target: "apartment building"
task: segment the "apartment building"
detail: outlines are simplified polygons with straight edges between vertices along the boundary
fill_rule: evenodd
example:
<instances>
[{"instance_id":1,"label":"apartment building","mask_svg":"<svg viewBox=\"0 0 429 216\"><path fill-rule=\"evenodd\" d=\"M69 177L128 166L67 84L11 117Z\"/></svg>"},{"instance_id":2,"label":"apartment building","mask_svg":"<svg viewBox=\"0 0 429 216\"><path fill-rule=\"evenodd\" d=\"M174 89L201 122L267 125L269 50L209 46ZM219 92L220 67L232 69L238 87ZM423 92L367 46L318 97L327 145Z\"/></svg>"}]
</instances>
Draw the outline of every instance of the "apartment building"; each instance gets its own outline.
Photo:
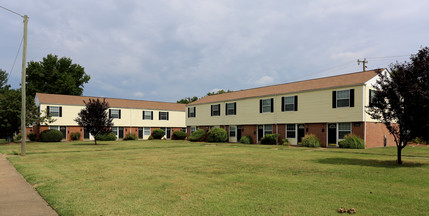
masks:
<instances>
[{"instance_id":1,"label":"apartment building","mask_svg":"<svg viewBox=\"0 0 429 216\"><path fill-rule=\"evenodd\" d=\"M228 130L229 142L238 142L242 136L251 136L254 141L258 141L267 134L280 134L279 139L287 138L292 145L298 145L306 134L315 134L320 140L323 147L338 146L338 141L342 140L345 135L352 133L364 139L367 147L394 146L394 141L384 125L371 118L366 112L368 106L370 106L372 96L375 92L373 87L378 77L376 70L359 72L282 84L249 89L205 97L186 106L186 122L188 135L198 129L208 130L214 127L220 127Z\"/></svg>"}]
</instances>

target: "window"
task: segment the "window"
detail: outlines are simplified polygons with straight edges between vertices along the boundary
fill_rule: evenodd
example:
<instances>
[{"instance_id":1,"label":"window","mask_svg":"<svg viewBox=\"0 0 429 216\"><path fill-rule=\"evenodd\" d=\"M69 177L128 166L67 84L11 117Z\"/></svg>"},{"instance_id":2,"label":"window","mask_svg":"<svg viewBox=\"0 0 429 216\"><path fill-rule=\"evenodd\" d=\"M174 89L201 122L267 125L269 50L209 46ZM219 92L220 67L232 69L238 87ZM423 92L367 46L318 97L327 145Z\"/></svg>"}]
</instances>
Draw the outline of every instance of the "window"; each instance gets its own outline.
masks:
<instances>
[{"instance_id":1,"label":"window","mask_svg":"<svg viewBox=\"0 0 429 216\"><path fill-rule=\"evenodd\" d=\"M144 136L150 136L151 134L151 128L147 127L145 127L144 126L143 131Z\"/></svg>"},{"instance_id":2,"label":"window","mask_svg":"<svg viewBox=\"0 0 429 216\"><path fill-rule=\"evenodd\" d=\"M282 97L282 111L297 111L297 101L298 97L296 96L289 96L287 97Z\"/></svg>"},{"instance_id":3,"label":"window","mask_svg":"<svg viewBox=\"0 0 429 216\"><path fill-rule=\"evenodd\" d=\"M344 137L352 132L351 129L351 123L339 123L338 126L339 139L344 139Z\"/></svg>"},{"instance_id":4,"label":"window","mask_svg":"<svg viewBox=\"0 0 429 216\"><path fill-rule=\"evenodd\" d=\"M332 106L333 108L348 107L354 107L354 89L349 89L347 90L333 91L332 98Z\"/></svg>"},{"instance_id":5,"label":"window","mask_svg":"<svg viewBox=\"0 0 429 216\"><path fill-rule=\"evenodd\" d=\"M49 115L53 117L62 117L62 107L58 106L47 106L48 112Z\"/></svg>"},{"instance_id":6,"label":"window","mask_svg":"<svg viewBox=\"0 0 429 216\"><path fill-rule=\"evenodd\" d=\"M274 112L273 111L273 98L269 99L261 99L260 102L260 113Z\"/></svg>"},{"instance_id":7,"label":"window","mask_svg":"<svg viewBox=\"0 0 429 216\"><path fill-rule=\"evenodd\" d=\"M230 126L229 129L229 137L235 137L236 135L236 126Z\"/></svg>"},{"instance_id":8,"label":"window","mask_svg":"<svg viewBox=\"0 0 429 216\"><path fill-rule=\"evenodd\" d=\"M188 118L196 117L196 107L191 107L193 108L188 108Z\"/></svg>"},{"instance_id":9,"label":"window","mask_svg":"<svg viewBox=\"0 0 429 216\"><path fill-rule=\"evenodd\" d=\"M112 127L111 130L117 137L118 135L118 128L116 127Z\"/></svg>"},{"instance_id":10,"label":"window","mask_svg":"<svg viewBox=\"0 0 429 216\"><path fill-rule=\"evenodd\" d=\"M143 114L143 120L153 120L153 111L143 111L142 116Z\"/></svg>"},{"instance_id":11,"label":"window","mask_svg":"<svg viewBox=\"0 0 429 216\"><path fill-rule=\"evenodd\" d=\"M215 104L217 105L211 105L211 116L220 116L220 104Z\"/></svg>"},{"instance_id":12,"label":"window","mask_svg":"<svg viewBox=\"0 0 429 216\"><path fill-rule=\"evenodd\" d=\"M235 102L233 103L226 103L226 115L236 115L236 104Z\"/></svg>"},{"instance_id":13,"label":"window","mask_svg":"<svg viewBox=\"0 0 429 216\"><path fill-rule=\"evenodd\" d=\"M286 127L286 138L296 138L296 125L294 124L287 124Z\"/></svg>"},{"instance_id":14,"label":"window","mask_svg":"<svg viewBox=\"0 0 429 216\"><path fill-rule=\"evenodd\" d=\"M266 136L268 134L273 134L273 129L272 125L264 125L264 136Z\"/></svg>"},{"instance_id":15,"label":"window","mask_svg":"<svg viewBox=\"0 0 429 216\"><path fill-rule=\"evenodd\" d=\"M369 90L369 106L373 106L375 98L376 90L371 90L373 89Z\"/></svg>"},{"instance_id":16,"label":"window","mask_svg":"<svg viewBox=\"0 0 429 216\"><path fill-rule=\"evenodd\" d=\"M159 120L169 120L169 112L159 112Z\"/></svg>"},{"instance_id":17,"label":"window","mask_svg":"<svg viewBox=\"0 0 429 216\"><path fill-rule=\"evenodd\" d=\"M185 128L181 128L181 131L186 133L187 131L187 129Z\"/></svg>"},{"instance_id":18,"label":"window","mask_svg":"<svg viewBox=\"0 0 429 216\"><path fill-rule=\"evenodd\" d=\"M190 134L191 134L197 130L197 128L195 127L190 127Z\"/></svg>"},{"instance_id":19,"label":"window","mask_svg":"<svg viewBox=\"0 0 429 216\"><path fill-rule=\"evenodd\" d=\"M121 110L119 109L109 109L109 116L112 118L116 118L121 119Z\"/></svg>"},{"instance_id":20,"label":"window","mask_svg":"<svg viewBox=\"0 0 429 216\"><path fill-rule=\"evenodd\" d=\"M124 136L124 127L112 127L111 130L117 137L122 139Z\"/></svg>"}]
</instances>

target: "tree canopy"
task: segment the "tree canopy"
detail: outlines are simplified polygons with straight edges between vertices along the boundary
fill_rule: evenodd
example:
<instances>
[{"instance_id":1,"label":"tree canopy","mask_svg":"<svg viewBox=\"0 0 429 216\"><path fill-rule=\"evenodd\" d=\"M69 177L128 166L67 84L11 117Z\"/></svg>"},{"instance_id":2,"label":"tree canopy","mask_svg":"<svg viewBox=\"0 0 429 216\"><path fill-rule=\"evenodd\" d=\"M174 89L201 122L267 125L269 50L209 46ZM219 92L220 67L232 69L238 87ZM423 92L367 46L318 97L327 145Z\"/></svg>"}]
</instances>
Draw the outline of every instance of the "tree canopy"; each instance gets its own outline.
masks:
<instances>
[{"instance_id":1,"label":"tree canopy","mask_svg":"<svg viewBox=\"0 0 429 216\"><path fill-rule=\"evenodd\" d=\"M76 119L74 119L77 123L90 133L95 139L95 146L97 143L97 135L108 132L113 125L113 119L109 116L107 111L109 108L109 104L105 100L101 101L98 99L89 99L89 102L84 101L85 105L85 108L81 110Z\"/></svg>"},{"instance_id":2,"label":"tree canopy","mask_svg":"<svg viewBox=\"0 0 429 216\"><path fill-rule=\"evenodd\" d=\"M196 101L200 99L196 96L192 97L193 98L189 97L186 97L183 99L177 101L177 103L188 104ZM217 95L220 94L232 92L233 91L229 90L226 91L222 89L217 91L212 92L208 92L205 96Z\"/></svg>"},{"instance_id":3,"label":"tree canopy","mask_svg":"<svg viewBox=\"0 0 429 216\"><path fill-rule=\"evenodd\" d=\"M371 117L383 123L393 136L395 140L397 148L397 162L402 165L401 153L402 149L407 145L408 141L420 136L428 138L429 134L427 133L429 121L429 47L424 47L417 54L411 56L411 62L397 63L391 65L390 70L386 73L379 71L379 78L375 86L376 92L367 111Z\"/></svg>"},{"instance_id":4,"label":"tree canopy","mask_svg":"<svg viewBox=\"0 0 429 216\"><path fill-rule=\"evenodd\" d=\"M36 92L56 94L77 95L82 95L85 82L88 83L90 76L86 74L83 67L77 64L73 64L71 59L64 57L60 58L56 55L48 54L41 62L30 61L27 66L26 77L27 95L34 97Z\"/></svg>"},{"instance_id":5,"label":"tree canopy","mask_svg":"<svg viewBox=\"0 0 429 216\"><path fill-rule=\"evenodd\" d=\"M8 79L8 75L5 70L0 69L0 94L2 94L2 93L10 88L10 85L7 85Z\"/></svg>"}]
</instances>

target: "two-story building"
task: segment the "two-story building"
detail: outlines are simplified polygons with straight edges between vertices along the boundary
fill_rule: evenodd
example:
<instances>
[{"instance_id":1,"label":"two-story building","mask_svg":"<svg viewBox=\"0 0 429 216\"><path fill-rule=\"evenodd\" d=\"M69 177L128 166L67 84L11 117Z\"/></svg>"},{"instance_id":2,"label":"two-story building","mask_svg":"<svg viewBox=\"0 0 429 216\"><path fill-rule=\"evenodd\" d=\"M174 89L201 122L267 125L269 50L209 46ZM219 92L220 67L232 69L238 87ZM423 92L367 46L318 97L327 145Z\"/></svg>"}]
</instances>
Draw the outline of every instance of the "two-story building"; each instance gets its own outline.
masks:
<instances>
[{"instance_id":1,"label":"two-story building","mask_svg":"<svg viewBox=\"0 0 429 216\"><path fill-rule=\"evenodd\" d=\"M179 130L186 131L185 118L185 104L151 101L122 99L65 95L37 93L35 99L36 104L42 112L46 110L55 121L48 125L34 126L32 131L37 134L42 131L48 129L55 129L62 132L64 140L71 140L70 134L74 132L81 132L81 140L93 140L92 136L73 120L78 117L78 113L85 108L84 101L88 102L90 98L104 100L109 103L109 114L113 119L113 126L111 129L120 140L127 134L136 134L139 139L147 139L151 134L152 130L162 128L166 133L165 137L168 139L171 138L173 132Z\"/></svg>"},{"instance_id":2,"label":"two-story building","mask_svg":"<svg viewBox=\"0 0 429 216\"><path fill-rule=\"evenodd\" d=\"M370 105L371 97L374 93L373 86L378 76L375 70L314 79L243 90L205 97L186 106L186 122L188 135L198 129L208 130L214 127L220 127L228 130L229 142L238 142L242 136L251 136L255 142L268 134L280 134L279 139L287 138L293 146L299 144L306 134L314 134L320 139L322 146L338 146L338 141L343 139L345 135L352 133L364 139L367 147L388 146L394 145L394 140L383 124L378 123L366 113L366 107Z\"/></svg>"}]
</instances>

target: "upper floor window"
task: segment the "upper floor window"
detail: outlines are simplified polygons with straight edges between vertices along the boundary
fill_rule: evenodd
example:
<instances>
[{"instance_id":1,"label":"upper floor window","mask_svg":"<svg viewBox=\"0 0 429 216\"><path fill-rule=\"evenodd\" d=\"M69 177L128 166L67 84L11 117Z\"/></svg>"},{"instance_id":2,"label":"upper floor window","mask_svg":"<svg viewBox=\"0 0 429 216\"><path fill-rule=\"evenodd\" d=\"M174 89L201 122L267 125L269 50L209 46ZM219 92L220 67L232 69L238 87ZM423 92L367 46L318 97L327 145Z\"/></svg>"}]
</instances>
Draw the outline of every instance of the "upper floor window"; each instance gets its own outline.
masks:
<instances>
[{"instance_id":1,"label":"upper floor window","mask_svg":"<svg viewBox=\"0 0 429 216\"><path fill-rule=\"evenodd\" d=\"M217 105L211 105L211 116L220 116L220 104L215 104Z\"/></svg>"},{"instance_id":2,"label":"upper floor window","mask_svg":"<svg viewBox=\"0 0 429 216\"><path fill-rule=\"evenodd\" d=\"M273 98L269 98L271 99L261 99L260 102L260 113L274 112L273 111L273 102L274 104Z\"/></svg>"},{"instance_id":3,"label":"upper floor window","mask_svg":"<svg viewBox=\"0 0 429 216\"><path fill-rule=\"evenodd\" d=\"M195 117L196 117L196 107L188 107L188 118Z\"/></svg>"},{"instance_id":4,"label":"upper floor window","mask_svg":"<svg viewBox=\"0 0 429 216\"><path fill-rule=\"evenodd\" d=\"M373 89L369 90L369 106L373 106L375 100L376 90L371 90Z\"/></svg>"},{"instance_id":5,"label":"upper floor window","mask_svg":"<svg viewBox=\"0 0 429 216\"><path fill-rule=\"evenodd\" d=\"M143 111L142 115L143 113L143 120L153 120L153 111Z\"/></svg>"},{"instance_id":6,"label":"upper floor window","mask_svg":"<svg viewBox=\"0 0 429 216\"><path fill-rule=\"evenodd\" d=\"M62 117L62 107L60 106L47 106L48 114L53 117Z\"/></svg>"},{"instance_id":7,"label":"upper floor window","mask_svg":"<svg viewBox=\"0 0 429 216\"><path fill-rule=\"evenodd\" d=\"M119 109L109 109L109 116L112 118L116 118L121 119L121 110Z\"/></svg>"},{"instance_id":8,"label":"upper floor window","mask_svg":"<svg viewBox=\"0 0 429 216\"><path fill-rule=\"evenodd\" d=\"M286 97L282 97L282 111L297 111L298 107L297 105L298 100L298 96L290 96Z\"/></svg>"},{"instance_id":9,"label":"upper floor window","mask_svg":"<svg viewBox=\"0 0 429 216\"><path fill-rule=\"evenodd\" d=\"M332 96L332 106L333 108L348 107L354 107L354 89L346 89L348 90L333 91Z\"/></svg>"},{"instance_id":10,"label":"upper floor window","mask_svg":"<svg viewBox=\"0 0 429 216\"><path fill-rule=\"evenodd\" d=\"M226 103L226 115L236 115L236 102L232 103Z\"/></svg>"},{"instance_id":11,"label":"upper floor window","mask_svg":"<svg viewBox=\"0 0 429 216\"><path fill-rule=\"evenodd\" d=\"M159 112L159 120L169 120L169 112Z\"/></svg>"}]
</instances>

